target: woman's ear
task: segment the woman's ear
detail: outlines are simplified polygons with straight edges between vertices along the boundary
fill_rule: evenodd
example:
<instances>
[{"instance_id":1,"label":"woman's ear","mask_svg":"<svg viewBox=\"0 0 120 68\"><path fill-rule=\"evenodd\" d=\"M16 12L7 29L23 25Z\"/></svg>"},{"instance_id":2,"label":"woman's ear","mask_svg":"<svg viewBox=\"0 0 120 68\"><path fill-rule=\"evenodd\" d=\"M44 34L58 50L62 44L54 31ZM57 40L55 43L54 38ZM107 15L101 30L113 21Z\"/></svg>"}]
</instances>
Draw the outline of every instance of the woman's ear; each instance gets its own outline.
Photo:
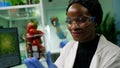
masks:
<instances>
[{"instance_id":1,"label":"woman's ear","mask_svg":"<svg viewBox=\"0 0 120 68\"><path fill-rule=\"evenodd\" d=\"M96 21L95 24L96 27L98 25Z\"/></svg>"},{"instance_id":2,"label":"woman's ear","mask_svg":"<svg viewBox=\"0 0 120 68\"><path fill-rule=\"evenodd\" d=\"M94 26L97 27L98 26L97 22L94 22Z\"/></svg>"}]
</instances>

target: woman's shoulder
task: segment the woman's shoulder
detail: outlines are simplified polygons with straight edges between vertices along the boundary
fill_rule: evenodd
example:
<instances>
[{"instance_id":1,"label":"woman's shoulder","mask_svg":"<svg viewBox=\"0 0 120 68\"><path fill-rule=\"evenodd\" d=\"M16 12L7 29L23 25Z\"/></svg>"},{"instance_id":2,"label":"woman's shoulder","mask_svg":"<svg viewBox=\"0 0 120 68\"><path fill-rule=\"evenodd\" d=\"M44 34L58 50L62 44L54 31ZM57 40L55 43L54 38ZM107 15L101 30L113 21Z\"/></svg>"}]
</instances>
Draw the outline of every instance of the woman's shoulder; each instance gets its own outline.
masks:
<instances>
[{"instance_id":1,"label":"woman's shoulder","mask_svg":"<svg viewBox=\"0 0 120 68\"><path fill-rule=\"evenodd\" d=\"M104 36L101 37L101 41L100 42L104 45L105 44L105 48L106 50L112 50L115 49L115 51L120 51L120 47L117 45L111 42L108 40ZM102 42L101 42L102 41Z\"/></svg>"},{"instance_id":2,"label":"woman's shoulder","mask_svg":"<svg viewBox=\"0 0 120 68\"><path fill-rule=\"evenodd\" d=\"M102 54L104 56L108 55L112 57L112 56L119 55L120 55L120 47L115 44L114 44L106 39L104 36L101 36L99 42L97 50L97 53Z\"/></svg>"}]
</instances>

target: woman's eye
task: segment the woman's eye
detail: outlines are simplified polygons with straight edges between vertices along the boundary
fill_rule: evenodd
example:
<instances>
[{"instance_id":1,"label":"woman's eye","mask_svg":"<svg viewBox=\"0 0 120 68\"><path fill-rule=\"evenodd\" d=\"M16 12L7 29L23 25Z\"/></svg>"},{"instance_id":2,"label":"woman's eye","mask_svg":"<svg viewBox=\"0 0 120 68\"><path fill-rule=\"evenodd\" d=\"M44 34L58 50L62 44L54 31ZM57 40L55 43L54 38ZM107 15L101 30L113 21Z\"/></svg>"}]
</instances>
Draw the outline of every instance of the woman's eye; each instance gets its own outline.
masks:
<instances>
[{"instance_id":1,"label":"woman's eye","mask_svg":"<svg viewBox=\"0 0 120 68\"><path fill-rule=\"evenodd\" d=\"M68 18L67 20L66 18L66 23L71 24L72 22L72 20Z\"/></svg>"},{"instance_id":2,"label":"woman's eye","mask_svg":"<svg viewBox=\"0 0 120 68\"><path fill-rule=\"evenodd\" d=\"M87 20L87 18L83 17L81 18L79 18L78 21L82 23L86 22Z\"/></svg>"}]
</instances>

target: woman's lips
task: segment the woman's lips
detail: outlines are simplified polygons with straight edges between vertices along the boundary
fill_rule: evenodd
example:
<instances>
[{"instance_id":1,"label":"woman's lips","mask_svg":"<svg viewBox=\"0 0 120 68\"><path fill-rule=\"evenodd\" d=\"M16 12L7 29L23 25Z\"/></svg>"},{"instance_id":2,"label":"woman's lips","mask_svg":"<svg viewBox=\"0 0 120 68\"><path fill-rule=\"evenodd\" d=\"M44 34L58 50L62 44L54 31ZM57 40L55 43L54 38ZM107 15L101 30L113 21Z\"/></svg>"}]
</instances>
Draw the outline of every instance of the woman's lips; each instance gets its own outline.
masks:
<instances>
[{"instance_id":1,"label":"woman's lips","mask_svg":"<svg viewBox=\"0 0 120 68\"><path fill-rule=\"evenodd\" d=\"M80 36L81 32L72 32L72 34L75 38L76 37Z\"/></svg>"}]
</instances>

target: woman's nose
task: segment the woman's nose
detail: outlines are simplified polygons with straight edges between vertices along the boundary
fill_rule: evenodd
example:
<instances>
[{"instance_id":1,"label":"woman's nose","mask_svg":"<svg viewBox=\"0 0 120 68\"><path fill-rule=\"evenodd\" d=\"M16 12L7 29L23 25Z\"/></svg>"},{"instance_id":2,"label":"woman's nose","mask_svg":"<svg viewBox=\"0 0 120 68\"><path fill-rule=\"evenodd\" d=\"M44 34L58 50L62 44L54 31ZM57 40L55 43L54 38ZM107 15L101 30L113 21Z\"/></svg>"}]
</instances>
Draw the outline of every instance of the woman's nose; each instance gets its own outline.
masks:
<instances>
[{"instance_id":1,"label":"woman's nose","mask_svg":"<svg viewBox=\"0 0 120 68\"><path fill-rule=\"evenodd\" d=\"M80 28L80 25L75 21L73 21L71 25L71 29L75 29Z\"/></svg>"}]
</instances>

